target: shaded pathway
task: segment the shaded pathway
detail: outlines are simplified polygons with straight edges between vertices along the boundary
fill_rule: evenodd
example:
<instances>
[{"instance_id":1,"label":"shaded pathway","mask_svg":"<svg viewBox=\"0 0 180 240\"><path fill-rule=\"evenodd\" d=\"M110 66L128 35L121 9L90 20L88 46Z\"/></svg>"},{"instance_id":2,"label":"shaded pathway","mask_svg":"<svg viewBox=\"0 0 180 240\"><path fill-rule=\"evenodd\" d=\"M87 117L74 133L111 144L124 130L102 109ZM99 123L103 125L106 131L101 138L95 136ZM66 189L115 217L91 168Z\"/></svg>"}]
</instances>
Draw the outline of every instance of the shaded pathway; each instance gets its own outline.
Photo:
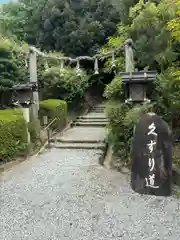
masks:
<instances>
[{"instance_id":1,"label":"shaded pathway","mask_svg":"<svg viewBox=\"0 0 180 240\"><path fill-rule=\"evenodd\" d=\"M109 239L138 240L144 239L151 240L180 240L180 200L173 196L168 198L148 196L142 196L135 193L130 189L128 175L105 169L98 164L99 157L103 152L99 149L84 150L82 149L63 149L53 148L50 150L46 150L42 155L35 157L28 161L24 162L1 175L0 210L0 224L1 240L61 240L65 239L72 240L111 240Z\"/></svg>"},{"instance_id":2,"label":"shaded pathway","mask_svg":"<svg viewBox=\"0 0 180 240\"><path fill-rule=\"evenodd\" d=\"M67 239L97 240L104 239L159 239L178 240L180 235L180 201L174 197L169 198L142 196L132 192L129 186L129 176L105 169L97 164L98 159L100 152L92 150L63 150L53 149L40 156L17 166L12 170L4 173L1 185L1 218L0 227L2 240L13 240L28 239L26 240Z\"/></svg>"}]
</instances>

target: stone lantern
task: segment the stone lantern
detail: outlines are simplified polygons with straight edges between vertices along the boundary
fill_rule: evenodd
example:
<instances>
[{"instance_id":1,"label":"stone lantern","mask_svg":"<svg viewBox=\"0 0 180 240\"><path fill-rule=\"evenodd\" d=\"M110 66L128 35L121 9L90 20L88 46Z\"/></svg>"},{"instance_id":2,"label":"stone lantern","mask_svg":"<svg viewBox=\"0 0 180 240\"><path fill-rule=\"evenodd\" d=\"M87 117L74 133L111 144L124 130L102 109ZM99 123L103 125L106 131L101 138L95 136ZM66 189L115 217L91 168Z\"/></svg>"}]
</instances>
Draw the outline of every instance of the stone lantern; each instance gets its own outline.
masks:
<instances>
[{"instance_id":1,"label":"stone lantern","mask_svg":"<svg viewBox=\"0 0 180 240\"><path fill-rule=\"evenodd\" d=\"M32 83L23 84L19 84L15 85L10 89L13 91L16 101L14 105L16 105L22 107L22 110L24 118L27 123L27 126L30 120L30 113L29 109L31 104L34 104L33 99L33 92L37 91L37 85L38 84L30 82ZM27 140L29 144L30 142L30 134L27 127Z\"/></svg>"},{"instance_id":2,"label":"stone lantern","mask_svg":"<svg viewBox=\"0 0 180 240\"><path fill-rule=\"evenodd\" d=\"M33 92L36 91L37 91L37 87L36 83L28 83L26 84L18 84L13 86L12 89L12 90L14 93L17 103L24 108L29 108L30 105L33 104L33 100L32 102L33 96Z\"/></svg>"},{"instance_id":3,"label":"stone lantern","mask_svg":"<svg viewBox=\"0 0 180 240\"><path fill-rule=\"evenodd\" d=\"M125 101L127 103L139 103L150 102L146 95L148 83L152 82L156 80L156 75L157 75L156 71L149 71L145 72L126 72L120 73L121 79L123 83L125 86L127 98Z\"/></svg>"}]
</instances>

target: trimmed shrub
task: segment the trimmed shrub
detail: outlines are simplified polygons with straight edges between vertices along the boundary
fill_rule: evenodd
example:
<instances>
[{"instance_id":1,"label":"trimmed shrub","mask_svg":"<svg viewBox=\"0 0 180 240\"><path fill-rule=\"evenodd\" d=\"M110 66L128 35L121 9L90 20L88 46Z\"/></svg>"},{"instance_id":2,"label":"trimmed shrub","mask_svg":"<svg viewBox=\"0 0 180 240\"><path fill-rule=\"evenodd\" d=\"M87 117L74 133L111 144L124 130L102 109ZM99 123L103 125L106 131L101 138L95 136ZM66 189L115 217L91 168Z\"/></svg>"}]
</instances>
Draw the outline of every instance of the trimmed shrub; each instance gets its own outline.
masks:
<instances>
[{"instance_id":1,"label":"trimmed shrub","mask_svg":"<svg viewBox=\"0 0 180 240\"><path fill-rule=\"evenodd\" d=\"M49 99L40 102L40 114L41 124L43 120L43 116L47 116L49 121L47 122L49 122L55 118L56 116L57 120L52 126L52 128L61 128L65 126L67 118L67 104L65 101L56 99Z\"/></svg>"},{"instance_id":2,"label":"trimmed shrub","mask_svg":"<svg viewBox=\"0 0 180 240\"><path fill-rule=\"evenodd\" d=\"M27 141L27 125L20 110L13 109L10 109L6 110L1 110L0 113L0 160L2 161L7 160L13 158L22 154L26 151L28 146Z\"/></svg>"}]
</instances>

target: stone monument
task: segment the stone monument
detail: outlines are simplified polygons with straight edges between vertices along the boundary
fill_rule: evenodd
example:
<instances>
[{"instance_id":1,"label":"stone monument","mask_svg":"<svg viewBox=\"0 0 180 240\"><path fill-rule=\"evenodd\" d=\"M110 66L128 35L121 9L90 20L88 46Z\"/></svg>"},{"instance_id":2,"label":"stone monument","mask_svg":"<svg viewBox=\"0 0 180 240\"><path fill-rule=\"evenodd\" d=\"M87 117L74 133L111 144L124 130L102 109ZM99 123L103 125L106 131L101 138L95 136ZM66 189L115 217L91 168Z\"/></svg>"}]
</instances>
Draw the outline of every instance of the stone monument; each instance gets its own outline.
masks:
<instances>
[{"instance_id":1,"label":"stone monument","mask_svg":"<svg viewBox=\"0 0 180 240\"><path fill-rule=\"evenodd\" d=\"M131 180L131 186L134 191L143 194L147 194L159 196L167 196L171 195L172 167L172 134L170 129L167 123L154 113L149 113L143 115L136 126L133 138L132 147L132 157Z\"/></svg>"},{"instance_id":2,"label":"stone monument","mask_svg":"<svg viewBox=\"0 0 180 240\"><path fill-rule=\"evenodd\" d=\"M131 181L131 186L134 191L143 194L148 194L160 196L169 196L171 193L172 159L172 133L167 123L154 113L149 113L141 116L139 122L135 127L132 145L132 158ZM134 71L133 46L133 41L130 39L125 42L125 54L126 72L120 73L122 82L125 86L127 98L125 102L133 107L137 106L137 107L144 103L148 103L152 102L147 97L147 89L148 85L156 80L157 72L144 69L144 71Z\"/></svg>"}]
</instances>

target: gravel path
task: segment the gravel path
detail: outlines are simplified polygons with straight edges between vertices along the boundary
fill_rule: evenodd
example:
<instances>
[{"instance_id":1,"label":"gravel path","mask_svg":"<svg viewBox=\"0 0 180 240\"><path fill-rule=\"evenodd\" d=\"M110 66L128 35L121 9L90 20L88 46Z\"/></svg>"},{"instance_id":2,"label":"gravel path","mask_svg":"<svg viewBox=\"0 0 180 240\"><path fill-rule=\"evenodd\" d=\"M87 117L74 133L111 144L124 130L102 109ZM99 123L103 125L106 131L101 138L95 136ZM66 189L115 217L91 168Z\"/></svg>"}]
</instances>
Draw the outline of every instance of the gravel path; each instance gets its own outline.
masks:
<instances>
[{"instance_id":1,"label":"gravel path","mask_svg":"<svg viewBox=\"0 0 180 240\"><path fill-rule=\"evenodd\" d=\"M93 150L64 150L52 149L39 156L34 158L15 167L1 176L0 217L0 240L40 240L106 240L115 239L132 240L139 240L143 239L150 240L180 240L180 200L173 196L168 198L148 196L141 196L135 193L130 189L129 182L129 176L105 169L97 164L100 152Z\"/></svg>"}]
</instances>

